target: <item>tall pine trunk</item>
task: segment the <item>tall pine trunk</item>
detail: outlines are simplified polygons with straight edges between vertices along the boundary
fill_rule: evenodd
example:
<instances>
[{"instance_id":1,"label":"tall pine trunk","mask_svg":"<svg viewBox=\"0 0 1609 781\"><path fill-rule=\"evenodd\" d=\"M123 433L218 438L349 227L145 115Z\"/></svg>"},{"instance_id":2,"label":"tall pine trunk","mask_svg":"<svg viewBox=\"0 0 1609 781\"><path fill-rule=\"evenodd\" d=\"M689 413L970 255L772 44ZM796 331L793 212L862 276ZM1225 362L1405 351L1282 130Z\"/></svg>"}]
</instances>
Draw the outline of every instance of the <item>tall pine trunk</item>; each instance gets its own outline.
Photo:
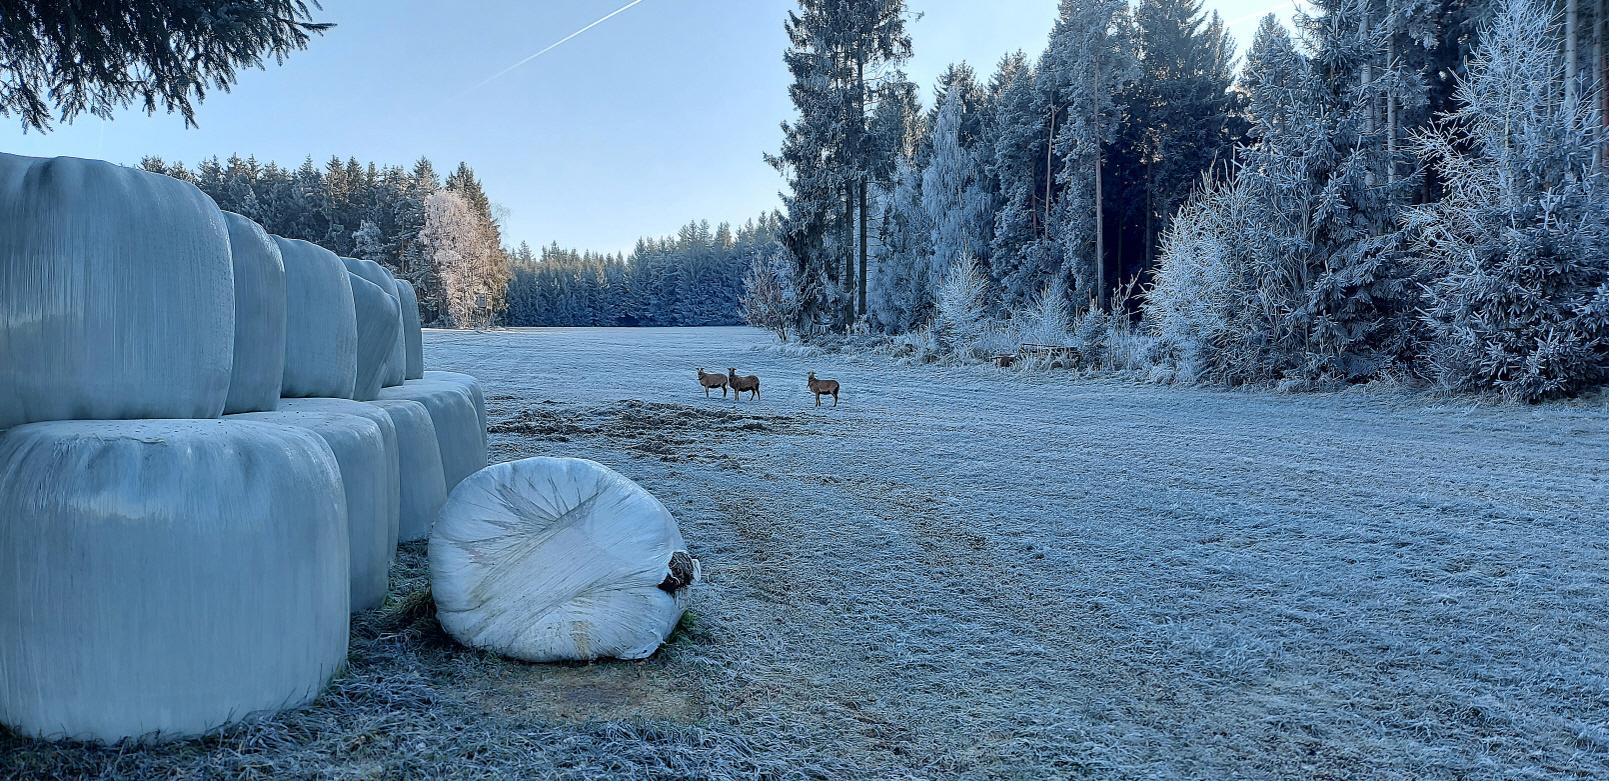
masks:
<instances>
[{"instance_id":1,"label":"tall pine trunk","mask_svg":"<svg viewBox=\"0 0 1609 781\"><path fill-rule=\"evenodd\" d=\"M845 257L843 290L845 297L843 313L843 326L846 333L851 330L855 319L855 301L854 292L856 288L855 262L856 258L855 247L855 184L851 182L845 185L846 253Z\"/></svg>"},{"instance_id":2,"label":"tall pine trunk","mask_svg":"<svg viewBox=\"0 0 1609 781\"><path fill-rule=\"evenodd\" d=\"M1577 41L1579 36L1578 27L1578 12L1579 0L1566 0L1566 13L1564 59L1564 93L1566 104L1576 98L1577 92L1578 58Z\"/></svg>"},{"instance_id":3,"label":"tall pine trunk","mask_svg":"<svg viewBox=\"0 0 1609 781\"><path fill-rule=\"evenodd\" d=\"M859 266L858 289L858 316L865 317L867 313L867 283L868 249L867 213L868 209L866 173L863 167L859 182ZM866 114L866 87L864 73L864 59L857 59L857 93L858 105L857 118L863 122Z\"/></svg>"},{"instance_id":4,"label":"tall pine trunk","mask_svg":"<svg viewBox=\"0 0 1609 781\"><path fill-rule=\"evenodd\" d=\"M1100 48L1097 47L1094 59L1094 89L1093 93L1095 141L1096 153L1095 158L1094 185L1095 255L1097 293L1097 304L1100 311L1104 312L1109 311L1109 307L1104 250L1104 224L1102 182L1103 154L1101 135Z\"/></svg>"}]
</instances>

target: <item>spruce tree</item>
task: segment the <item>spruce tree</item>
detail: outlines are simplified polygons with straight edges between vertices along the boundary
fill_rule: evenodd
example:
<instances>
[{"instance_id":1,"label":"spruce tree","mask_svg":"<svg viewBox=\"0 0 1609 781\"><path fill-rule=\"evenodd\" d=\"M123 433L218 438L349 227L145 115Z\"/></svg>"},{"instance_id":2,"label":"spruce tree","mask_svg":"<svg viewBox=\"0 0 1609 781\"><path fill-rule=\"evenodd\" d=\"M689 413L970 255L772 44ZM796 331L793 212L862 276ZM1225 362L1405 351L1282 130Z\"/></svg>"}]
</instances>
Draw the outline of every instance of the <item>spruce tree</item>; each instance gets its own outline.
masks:
<instances>
[{"instance_id":1,"label":"spruce tree","mask_svg":"<svg viewBox=\"0 0 1609 781\"><path fill-rule=\"evenodd\" d=\"M1494 389L1515 400L1533 401L1569 395L1609 382L1609 178L1596 166L1595 107L1578 91L1566 94L1560 87L1568 74L1557 20L1547 7L1532 0L1507 0L1454 92L1459 106L1436 133L1423 136L1420 152L1437 167L1447 190L1444 200L1415 210L1410 221L1430 284L1425 316L1434 334L1432 357L1441 382L1454 389Z\"/></svg>"}]
</instances>

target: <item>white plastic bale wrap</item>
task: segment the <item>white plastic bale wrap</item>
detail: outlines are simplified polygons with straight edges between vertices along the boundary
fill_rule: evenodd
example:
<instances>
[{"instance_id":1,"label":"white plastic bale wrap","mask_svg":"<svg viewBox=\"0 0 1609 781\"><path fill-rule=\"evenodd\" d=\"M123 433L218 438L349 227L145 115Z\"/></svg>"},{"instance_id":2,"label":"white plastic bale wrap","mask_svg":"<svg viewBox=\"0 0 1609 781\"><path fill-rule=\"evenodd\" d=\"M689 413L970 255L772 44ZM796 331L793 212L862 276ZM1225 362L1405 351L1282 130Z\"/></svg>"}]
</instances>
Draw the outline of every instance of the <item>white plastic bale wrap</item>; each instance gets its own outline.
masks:
<instances>
[{"instance_id":1,"label":"white plastic bale wrap","mask_svg":"<svg viewBox=\"0 0 1609 781\"><path fill-rule=\"evenodd\" d=\"M331 450L338 465L345 500L348 564L347 594L350 610L354 612L374 608L383 603L388 587L388 572L393 549L387 546L393 538L386 516L388 508L386 493L386 450L381 428L370 418L340 413L281 411L245 413L225 417L225 421L258 421L306 430L322 438Z\"/></svg>"},{"instance_id":2,"label":"white plastic bale wrap","mask_svg":"<svg viewBox=\"0 0 1609 781\"><path fill-rule=\"evenodd\" d=\"M395 278L382 266L377 262L343 257L341 259L349 272L364 278L377 286L397 303L397 332L381 378L382 387L401 385L405 378L406 362L406 323L402 308L402 302Z\"/></svg>"},{"instance_id":3,"label":"white plastic bale wrap","mask_svg":"<svg viewBox=\"0 0 1609 781\"><path fill-rule=\"evenodd\" d=\"M417 401L426 407L431 416L441 454L444 478L449 492L464 478L485 467L487 463L487 446L485 429L481 424L469 392L460 384L410 379L401 386L381 389L380 398Z\"/></svg>"},{"instance_id":4,"label":"white plastic bale wrap","mask_svg":"<svg viewBox=\"0 0 1609 781\"><path fill-rule=\"evenodd\" d=\"M401 463L402 437L390 411L366 402L328 398L281 399L279 410L351 415L370 419L380 428L385 449L385 516L388 532L387 562L392 561L399 532L401 500Z\"/></svg>"},{"instance_id":5,"label":"white plastic bale wrap","mask_svg":"<svg viewBox=\"0 0 1609 781\"><path fill-rule=\"evenodd\" d=\"M437 437L429 411L420 402L382 399L370 403L388 412L396 428L398 444L400 476L400 507L398 541L409 542L427 538L446 498L446 489Z\"/></svg>"},{"instance_id":6,"label":"white plastic bale wrap","mask_svg":"<svg viewBox=\"0 0 1609 781\"><path fill-rule=\"evenodd\" d=\"M287 314L285 355L281 397L323 397L352 398L355 389L357 373L357 320L349 274L335 254L309 242L275 236L285 266Z\"/></svg>"},{"instance_id":7,"label":"white plastic bale wrap","mask_svg":"<svg viewBox=\"0 0 1609 781\"><path fill-rule=\"evenodd\" d=\"M0 153L0 430L28 422L65 419L216 418L222 413L229 388L233 345L234 298L228 234L220 209L193 185L160 175L98 161L69 158L40 159Z\"/></svg>"},{"instance_id":8,"label":"white plastic bale wrap","mask_svg":"<svg viewBox=\"0 0 1609 781\"><path fill-rule=\"evenodd\" d=\"M397 301L380 287L357 275L348 273L354 301L358 327L357 358L357 371L353 394L354 399L365 401L376 399L383 384L393 346L400 335L401 318Z\"/></svg>"},{"instance_id":9,"label":"white plastic bale wrap","mask_svg":"<svg viewBox=\"0 0 1609 781\"><path fill-rule=\"evenodd\" d=\"M406 344L406 359L405 380L423 379L422 330L417 295L411 283L405 280L398 280L397 287L403 311L405 327L404 333Z\"/></svg>"},{"instance_id":10,"label":"white plastic bale wrap","mask_svg":"<svg viewBox=\"0 0 1609 781\"><path fill-rule=\"evenodd\" d=\"M280 396L285 354L286 308L285 270L278 244L256 223L238 214L225 212L234 274L234 303L235 307L233 367L224 413L274 410Z\"/></svg>"},{"instance_id":11,"label":"white plastic bale wrap","mask_svg":"<svg viewBox=\"0 0 1609 781\"><path fill-rule=\"evenodd\" d=\"M431 535L429 548L433 596L442 628L463 644L534 663L602 658L639 659L651 655L673 631L686 607L688 588L698 577L697 561L688 556L675 520L660 502L632 481L597 463L580 459L534 458L494 465L473 475L452 492Z\"/></svg>"},{"instance_id":12,"label":"white plastic bale wrap","mask_svg":"<svg viewBox=\"0 0 1609 781\"><path fill-rule=\"evenodd\" d=\"M484 399L484 395L480 382L477 378L467 374L445 371L424 371L423 379L433 381L452 383L461 385L469 392L475 407L484 439L488 425L488 421Z\"/></svg>"},{"instance_id":13,"label":"white plastic bale wrap","mask_svg":"<svg viewBox=\"0 0 1609 781\"><path fill-rule=\"evenodd\" d=\"M19 426L0 436L0 721L25 736L109 742L128 738L169 739L198 735L259 712L298 706L312 700L346 661L348 634L348 545L342 484L335 457L325 442L305 431L255 421L62 421Z\"/></svg>"}]
</instances>

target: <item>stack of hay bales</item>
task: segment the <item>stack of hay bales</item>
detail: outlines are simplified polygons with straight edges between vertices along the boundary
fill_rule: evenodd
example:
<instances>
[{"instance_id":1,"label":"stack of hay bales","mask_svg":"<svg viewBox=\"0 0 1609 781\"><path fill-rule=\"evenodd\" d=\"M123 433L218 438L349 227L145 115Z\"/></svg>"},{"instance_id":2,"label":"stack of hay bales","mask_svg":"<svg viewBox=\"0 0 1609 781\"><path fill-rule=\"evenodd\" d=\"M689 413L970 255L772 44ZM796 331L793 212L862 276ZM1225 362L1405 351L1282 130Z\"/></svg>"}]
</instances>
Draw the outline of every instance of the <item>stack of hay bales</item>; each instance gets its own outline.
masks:
<instances>
[{"instance_id":1,"label":"stack of hay bales","mask_svg":"<svg viewBox=\"0 0 1609 781\"><path fill-rule=\"evenodd\" d=\"M466 384L451 385L448 404L391 398L369 404L423 371L413 289L370 261L345 261L313 244L270 236L248 218L224 213L194 185L98 161L0 155L0 723L30 736L112 742L127 738L168 739L202 734L256 713L298 706L312 700L345 662L349 612L381 604L403 514L408 534L423 536L445 498L448 442L454 465L485 459L485 432ZM445 394L411 389L421 400Z\"/></svg>"}]
</instances>

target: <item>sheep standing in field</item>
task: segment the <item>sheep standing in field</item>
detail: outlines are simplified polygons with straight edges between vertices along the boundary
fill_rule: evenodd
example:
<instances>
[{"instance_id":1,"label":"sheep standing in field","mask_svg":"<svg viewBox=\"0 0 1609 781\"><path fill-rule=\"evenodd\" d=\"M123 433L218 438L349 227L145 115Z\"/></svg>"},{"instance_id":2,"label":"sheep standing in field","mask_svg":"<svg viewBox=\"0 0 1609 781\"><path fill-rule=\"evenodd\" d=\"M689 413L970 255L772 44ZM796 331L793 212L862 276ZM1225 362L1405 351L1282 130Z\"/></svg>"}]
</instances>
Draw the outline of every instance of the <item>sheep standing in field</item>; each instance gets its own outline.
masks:
<instances>
[{"instance_id":1,"label":"sheep standing in field","mask_svg":"<svg viewBox=\"0 0 1609 781\"><path fill-rule=\"evenodd\" d=\"M711 389L719 387L722 391L724 399L726 397L728 381L727 375L721 374L714 374L706 373L702 367L696 369L699 381L706 391L706 397L709 397Z\"/></svg>"},{"instance_id":2,"label":"sheep standing in field","mask_svg":"<svg viewBox=\"0 0 1609 781\"><path fill-rule=\"evenodd\" d=\"M737 374L735 368L728 368L729 373L728 382L733 391L734 400L737 400L742 391L751 391L751 400L759 399L760 381L756 375L742 376Z\"/></svg>"},{"instance_id":3,"label":"sheep standing in field","mask_svg":"<svg viewBox=\"0 0 1609 781\"><path fill-rule=\"evenodd\" d=\"M821 396L829 394L834 398L833 407L837 404L840 387L837 380L818 380L814 372L809 372L807 379L807 385L815 397L816 406L821 406Z\"/></svg>"}]
</instances>

